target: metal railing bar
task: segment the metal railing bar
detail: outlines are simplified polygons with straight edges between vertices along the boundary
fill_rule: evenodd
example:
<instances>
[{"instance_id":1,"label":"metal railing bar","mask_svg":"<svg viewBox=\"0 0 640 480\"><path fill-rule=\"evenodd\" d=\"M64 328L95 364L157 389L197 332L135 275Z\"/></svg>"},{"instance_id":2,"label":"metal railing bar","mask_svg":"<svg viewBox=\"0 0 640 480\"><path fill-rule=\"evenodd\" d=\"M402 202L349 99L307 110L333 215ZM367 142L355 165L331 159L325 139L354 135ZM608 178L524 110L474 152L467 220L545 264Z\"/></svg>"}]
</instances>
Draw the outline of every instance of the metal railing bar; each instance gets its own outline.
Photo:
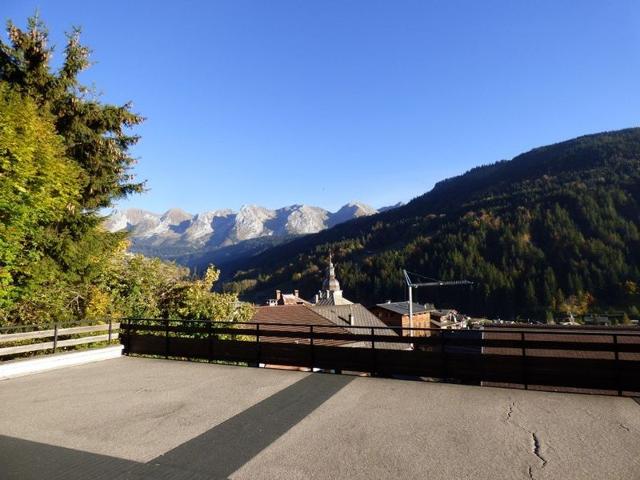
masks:
<instances>
[{"instance_id":1,"label":"metal railing bar","mask_svg":"<svg viewBox=\"0 0 640 480\"><path fill-rule=\"evenodd\" d=\"M640 336L640 327L634 327L595 327L599 330L591 331L582 330L585 326L569 327L552 327L486 327L475 329L452 329L413 327L403 327L404 330L431 332L458 332L474 331L503 334L524 332L534 334L573 335L595 336L612 335L611 330L622 330L614 332L620 336ZM308 327L312 325L319 328L350 329L359 329L368 330L372 328L379 330L397 330L397 327L370 325L344 325L308 323L273 322L217 320L170 319L171 322L184 323L218 324L241 325L256 325L293 326ZM136 318L122 319L122 323L131 322L164 322L166 319Z\"/></svg>"}]
</instances>

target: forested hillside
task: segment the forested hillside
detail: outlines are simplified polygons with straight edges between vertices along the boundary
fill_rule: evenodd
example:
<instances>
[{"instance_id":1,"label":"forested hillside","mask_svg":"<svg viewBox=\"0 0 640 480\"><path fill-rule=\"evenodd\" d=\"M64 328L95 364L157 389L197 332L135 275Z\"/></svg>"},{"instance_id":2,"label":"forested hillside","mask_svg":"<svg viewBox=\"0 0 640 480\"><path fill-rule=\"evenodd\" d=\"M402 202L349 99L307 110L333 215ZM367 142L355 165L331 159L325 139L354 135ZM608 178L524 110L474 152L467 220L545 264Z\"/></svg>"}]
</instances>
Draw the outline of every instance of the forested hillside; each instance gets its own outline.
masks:
<instances>
[{"instance_id":1,"label":"forested hillside","mask_svg":"<svg viewBox=\"0 0 640 480\"><path fill-rule=\"evenodd\" d=\"M533 150L510 160L475 168L463 175L440 182L432 190L400 208L352 221L271 249L245 262L227 266L228 271L238 271L226 288L241 292L246 297L260 302L276 288L298 288L309 297L318 289L327 252L332 252L346 297L365 303L405 299L401 268L443 279L469 279L476 283L471 289L439 289L421 293L421 299L457 307L471 313L505 318L534 317L542 320L570 312L579 314L587 310L620 309L637 316L640 299L640 128L586 136Z\"/></svg>"}]
</instances>

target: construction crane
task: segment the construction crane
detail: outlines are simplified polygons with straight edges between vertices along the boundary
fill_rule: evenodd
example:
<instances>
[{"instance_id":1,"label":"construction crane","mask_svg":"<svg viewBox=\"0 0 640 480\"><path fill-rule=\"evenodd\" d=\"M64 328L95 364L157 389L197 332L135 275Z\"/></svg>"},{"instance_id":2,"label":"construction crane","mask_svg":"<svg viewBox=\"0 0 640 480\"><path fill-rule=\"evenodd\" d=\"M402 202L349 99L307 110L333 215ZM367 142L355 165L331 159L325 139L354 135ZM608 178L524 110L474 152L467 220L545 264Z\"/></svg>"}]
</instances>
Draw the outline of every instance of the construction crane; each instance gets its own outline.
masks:
<instances>
[{"instance_id":1,"label":"construction crane","mask_svg":"<svg viewBox=\"0 0 640 480\"><path fill-rule=\"evenodd\" d=\"M408 289L409 297L408 303L409 315L410 336L413 336L413 288L424 287L458 286L467 285L472 285L473 282L466 280L445 281L431 278L417 273L409 272L405 269L402 269ZM428 281L417 282L413 282L410 277L410 274L421 278Z\"/></svg>"}]
</instances>

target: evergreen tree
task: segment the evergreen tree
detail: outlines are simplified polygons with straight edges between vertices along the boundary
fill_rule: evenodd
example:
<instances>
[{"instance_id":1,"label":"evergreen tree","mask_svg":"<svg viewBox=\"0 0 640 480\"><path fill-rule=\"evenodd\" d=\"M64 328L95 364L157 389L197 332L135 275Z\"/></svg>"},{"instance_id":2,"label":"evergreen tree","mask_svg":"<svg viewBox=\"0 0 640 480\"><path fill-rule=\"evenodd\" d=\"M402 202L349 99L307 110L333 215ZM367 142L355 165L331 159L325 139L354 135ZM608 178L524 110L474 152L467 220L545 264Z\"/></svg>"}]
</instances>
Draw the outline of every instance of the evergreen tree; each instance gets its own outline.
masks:
<instances>
[{"instance_id":1,"label":"evergreen tree","mask_svg":"<svg viewBox=\"0 0 640 480\"><path fill-rule=\"evenodd\" d=\"M66 299L71 295L68 305L75 309L75 315L83 316L91 284L98 278L108 259L120 241L120 235L113 235L101 229L99 209L111 206L113 201L143 190L143 184L135 182L129 168L135 163L129 149L139 140L137 136L129 134L128 130L141 122L143 118L132 112L129 104L120 106L103 103L90 89L80 83L77 76L90 65L89 49L80 43L79 30L75 29L68 35L62 64L59 69L54 69L51 64L53 49L48 43L48 33L43 23L36 17L31 17L24 31L10 22L8 28L9 44L0 41L0 80L12 90L27 98L54 125L64 157L74 166L74 172L67 177L78 182L76 198L56 221L48 226L48 237L41 245L42 254L59 273L49 276L45 283L55 278L57 287L48 294L44 292L38 298L54 295ZM31 305L27 310L19 309L9 315L25 320L40 309L46 310L46 303Z\"/></svg>"},{"instance_id":2,"label":"evergreen tree","mask_svg":"<svg viewBox=\"0 0 640 480\"><path fill-rule=\"evenodd\" d=\"M128 128L140 124L143 118L131 111L131 104L115 105L102 103L92 90L79 82L78 75L90 66L89 49L80 43L80 30L76 28L67 37L62 66L57 70L53 70L51 63L53 48L48 45L48 31L42 22L35 16L28 19L27 29L23 30L9 22L8 31L10 45L0 41L0 78L36 101L39 106L53 115L57 131L64 138L67 154L85 173L81 199L81 209L85 216L89 216L100 208L111 206L114 200L143 190L143 183L135 183L129 169L135 162L129 150L138 140L138 136L127 133Z\"/></svg>"}]
</instances>

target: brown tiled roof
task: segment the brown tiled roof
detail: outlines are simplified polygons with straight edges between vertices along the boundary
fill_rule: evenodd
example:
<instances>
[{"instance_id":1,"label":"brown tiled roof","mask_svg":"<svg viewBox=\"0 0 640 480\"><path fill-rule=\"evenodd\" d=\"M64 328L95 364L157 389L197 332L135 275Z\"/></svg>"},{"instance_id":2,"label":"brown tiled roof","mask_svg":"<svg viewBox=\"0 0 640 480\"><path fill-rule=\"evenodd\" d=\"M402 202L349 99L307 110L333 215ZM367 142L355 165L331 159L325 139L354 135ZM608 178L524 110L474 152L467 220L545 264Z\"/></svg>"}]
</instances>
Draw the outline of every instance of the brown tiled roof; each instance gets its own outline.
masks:
<instances>
[{"instance_id":1,"label":"brown tiled roof","mask_svg":"<svg viewBox=\"0 0 640 480\"><path fill-rule=\"evenodd\" d=\"M333 323L324 317L315 312L310 308L304 305L279 305L277 306L263 306L257 308L252 321L260 324L260 332L277 331L299 332L303 335L298 338L261 336L261 341L278 343L287 342L309 344L308 335L311 329L307 326L314 325L314 332L344 334L350 333L343 328L339 328ZM318 345L342 345L350 342L342 340L317 340L313 342ZM288 324L286 325L273 325L279 323Z\"/></svg>"},{"instance_id":2,"label":"brown tiled roof","mask_svg":"<svg viewBox=\"0 0 640 480\"><path fill-rule=\"evenodd\" d=\"M263 323L283 323L301 325L333 325L329 321L304 305L296 305L261 306L257 308L252 321Z\"/></svg>"}]
</instances>

